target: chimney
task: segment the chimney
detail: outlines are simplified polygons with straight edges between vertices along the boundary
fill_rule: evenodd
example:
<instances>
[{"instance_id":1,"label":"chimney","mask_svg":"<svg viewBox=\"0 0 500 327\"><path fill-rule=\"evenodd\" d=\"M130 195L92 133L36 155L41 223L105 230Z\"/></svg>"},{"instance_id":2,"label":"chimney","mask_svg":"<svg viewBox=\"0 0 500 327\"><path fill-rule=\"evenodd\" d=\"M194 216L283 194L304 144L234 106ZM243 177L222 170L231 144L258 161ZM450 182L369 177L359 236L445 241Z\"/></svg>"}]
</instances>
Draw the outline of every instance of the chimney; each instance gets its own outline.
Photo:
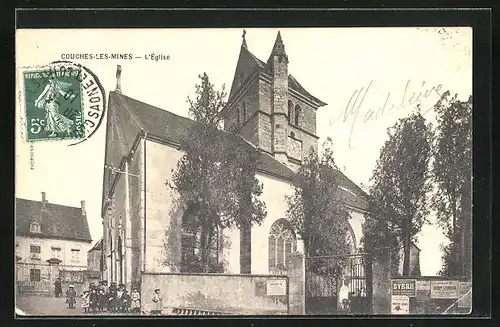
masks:
<instances>
[{"instance_id":1,"label":"chimney","mask_svg":"<svg viewBox=\"0 0 500 327\"><path fill-rule=\"evenodd\" d=\"M116 78L116 87L115 92L120 94L122 93L121 86L121 72L122 70L121 65L117 65Z\"/></svg>"},{"instance_id":2,"label":"chimney","mask_svg":"<svg viewBox=\"0 0 500 327\"><path fill-rule=\"evenodd\" d=\"M81 204L82 216L86 216L86 214L85 201L83 200L82 199Z\"/></svg>"},{"instance_id":3,"label":"chimney","mask_svg":"<svg viewBox=\"0 0 500 327\"><path fill-rule=\"evenodd\" d=\"M48 202L46 198L46 194L45 192L41 192L42 196L42 209L43 211L46 210L47 204Z\"/></svg>"}]
</instances>

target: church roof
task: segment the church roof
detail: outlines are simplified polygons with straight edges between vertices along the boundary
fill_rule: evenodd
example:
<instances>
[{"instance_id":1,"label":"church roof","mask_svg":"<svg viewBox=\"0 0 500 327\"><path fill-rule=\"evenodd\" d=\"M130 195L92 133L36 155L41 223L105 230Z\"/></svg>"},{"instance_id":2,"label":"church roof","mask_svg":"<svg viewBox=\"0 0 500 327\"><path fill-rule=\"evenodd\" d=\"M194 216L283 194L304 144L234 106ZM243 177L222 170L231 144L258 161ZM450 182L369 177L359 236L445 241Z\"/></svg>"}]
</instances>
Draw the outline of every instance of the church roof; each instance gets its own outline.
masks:
<instances>
[{"instance_id":1,"label":"church roof","mask_svg":"<svg viewBox=\"0 0 500 327\"><path fill-rule=\"evenodd\" d=\"M106 166L119 167L123 158L127 156L133 145L138 133L145 132L149 135L177 145L180 145L182 139L187 136L189 130L196 122L188 118L183 117L115 92L110 92L109 101L105 163ZM260 151L258 170L280 178L291 180L294 175L293 171L273 158L273 157ZM104 172L103 189L103 202L109 191L109 183L106 182L110 176L110 170L105 168ZM236 137L243 147L254 147L240 137ZM220 131L229 136L230 134Z\"/></svg>"},{"instance_id":2,"label":"church roof","mask_svg":"<svg viewBox=\"0 0 500 327\"><path fill-rule=\"evenodd\" d=\"M92 242L86 215L82 215L82 209L78 207L73 207L46 202L46 214L42 214L42 202L24 199L20 198L16 198L15 208L16 216L16 235L21 236L29 236L45 238L73 240L89 242ZM30 224L35 220L41 224L41 233L30 233Z\"/></svg>"},{"instance_id":3,"label":"church roof","mask_svg":"<svg viewBox=\"0 0 500 327\"><path fill-rule=\"evenodd\" d=\"M249 66L245 69L252 71L256 71L268 74L270 74L270 67L264 62L255 56L246 46L242 45L240 53L240 58L244 58L244 63ZM312 99L316 102L321 106L327 105L323 102L312 95L300 84L296 78L289 74L288 79L288 86L295 91L304 96L308 98ZM230 98L236 93L237 89L233 80L233 84L230 93Z\"/></svg>"},{"instance_id":4,"label":"church roof","mask_svg":"<svg viewBox=\"0 0 500 327\"><path fill-rule=\"evenodd\" d=\"M188 131L196 122L192 120L137 100L116 92L110 92L109 98L105 161L105 165L113 167L119 167L123 158L128 155L138 134L142 132L174 144L180 145L182 139L187 136ZM286 180L291 181L295 174L292 170L278 161L269 154L259 151L258 171ZM359 187L342 173L337 170L337 183L349 191L343 191L343 196L347 204L353 207L367 210L368 206L364 199L366 195ZM109 192L109 183L106 182L110 176L110 169L104 169L103 190L103 210L105 197ZM241 146L254 148L258 151L255 147L237 135L236 140L241 142ZM230 137L235 137L225 132L220 131Z\"/></svg>"}]
</instances>

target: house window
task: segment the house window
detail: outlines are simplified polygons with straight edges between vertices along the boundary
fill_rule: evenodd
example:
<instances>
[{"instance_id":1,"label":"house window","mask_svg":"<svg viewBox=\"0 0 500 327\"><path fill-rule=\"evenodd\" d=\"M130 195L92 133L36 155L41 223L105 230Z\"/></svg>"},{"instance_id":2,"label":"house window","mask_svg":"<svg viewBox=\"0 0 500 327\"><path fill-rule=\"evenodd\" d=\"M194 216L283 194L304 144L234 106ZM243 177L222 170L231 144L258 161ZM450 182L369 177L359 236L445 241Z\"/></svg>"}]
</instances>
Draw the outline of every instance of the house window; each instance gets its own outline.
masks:
<instances>
[{"instance_id":1,"label":"house window","mask_svg":"<svg viewBox=\"0 0 500 327\"><path fill-rule=\"evenodd\" d=\"M74 262L79 262L80 260L80 250L78 249L71 249L71 261Z\"/></svg>"},{"instance_id":2,"label":"house window","mask_svg":"<svg viewBox=\"0 0 500 327\"><path fill-rule=\"evenodd\" d=\"M293 117L293 105L291 101L289 99L288 104L288 121L289 123L293 123L292 119Z\"/></svg>"},{"instance_id":3,"label":"house window","mask_svg":"<svg viewBox=\"0 0 500 327\"><path fill-rule=\"evenodd\" d=\"M299 126L299 121L301 113L301 109L299 105L296 105L295 108L295 125Z\"/></svg>"},{"instance_id":4,"label":"house window","mask_svg":"<svg viewBox=\"0 0 500 327\"><path fill-rule=\"evenodd\" d=\"M39 233L41 232L41 228L39 223L35 222L34 222L30 224L30 232L33 233Z\"/></svg>"},{"instance_id":5,"label":"house window","mask_svg":"<svg viewBox=\"0 0 500 327\"><path fill-rule=\"evenodd\" d=\"M30 253L33 254L40 254L41 252L41 246L37 245L30 245Z\"/></svg>"},{"instance_id":6,"label":"house window","mask_svg":"<svg viewBox=\"0 0 500 327\"><path fill-rule=\"evenodd\" d=\"M52 258L62 259L61 258L61 248L59 247L53 247L51 248L52 252Z\"/></svg>"},{"instance_id":7,"label":"house window","mask_svg":"<svg viewBox=\"0 0 500 327\"><path fill-rule=\"evenodd\" d=\"M41 280L40 269L30 269L30 281L35 282L40 282Z\"/></svg>"},{"instance_id":8,"label":"house window","mask_svg":"<svg viewBox=\"0 0 500 327\"><path fill-rule=\"evenodd\" d=\"M193 273L206 272L222 272L222 267L220 263L220 234L215 218L213 226L202 226L198 217L198 206L195 202L190 202L184 215L182 221L181 256L181 272Z\"/></svg>"},{"instance_id":9,"label":"house window","mask_svg":"<svg viewBox=\"0 0 500 327\"><path fill-rule=\"evenodd\" d=\"M295 234L289 222L284 219L278 219L271 227L269 238L269 268L270 272L281 272L287 270L289 266L292 253L296 251L296 239Z\"/></svg>"}]
</instances>

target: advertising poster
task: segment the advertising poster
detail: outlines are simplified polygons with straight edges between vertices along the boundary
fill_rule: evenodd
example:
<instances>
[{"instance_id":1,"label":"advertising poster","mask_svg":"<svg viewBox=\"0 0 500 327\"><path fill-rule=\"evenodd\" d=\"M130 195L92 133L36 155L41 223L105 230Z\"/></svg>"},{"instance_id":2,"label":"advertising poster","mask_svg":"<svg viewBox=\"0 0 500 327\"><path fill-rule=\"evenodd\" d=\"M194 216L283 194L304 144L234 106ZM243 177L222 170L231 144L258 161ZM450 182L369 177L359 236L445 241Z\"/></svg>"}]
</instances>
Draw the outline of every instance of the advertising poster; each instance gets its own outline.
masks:
<instances>
[{"instance_id":1,"label":"advertising poster","mask_svg":"<svg viewBox=\"0 0 500 327\"><path fill-rule=\"evenodd\" d=\"M472 283L470 282L459 282L459 286L460 298L458 302L458 307L461 308L471 308L472 306Z\"/></svg>"},{"instance_id":2,"label":"advertising poster","mask_svg":"<svg viewBox=\"0 0 500 327\"><path fill-rule=\"evenodd\" d=\"M416 300L419 302L425 302L430 300L430 298L431 282L428 280L417 280L416 283Z\"/></svg>"},{"instance_id":3,"label":"advertising poster","mask_svg":"<svg viewBox=\"0 0 500 327\"><path fill-rule=\"evenodd\" d=\"M395 279L391 281L391 294L394 295L402 295L411 297L415 297L416 295L416 280L414 279Z\"/></svg>"},{"instance_id":4,"label":"advertising poster","mask_svg":"<svg viewBox=\"0 0 500 327\"><path fill-rule=\"evenodd\" d=\"M267 295L272 296L281 296L286 295L286 280L268 280L267 283Z\"/></svg>"},{"instance_id":5,"label":"advertising poster","mask_svg":"<svg viewBox=\"0 0 500 327\"><path fill-rule=\"evenodd\" d=\"M404 295L392 295L391 298L391 314L409 314L409 297Z\"/></svg>"},{"instance_id":6,"label":"advertising poster","mask_svg":"<svg viewBox=\"0 0 500 327\"><path fill-rule=\"evenodd\" d=\"M431 298L436 299L459 299L459 281L447 280L449 281L431 281Z\"/></svg>"}]
</instances>

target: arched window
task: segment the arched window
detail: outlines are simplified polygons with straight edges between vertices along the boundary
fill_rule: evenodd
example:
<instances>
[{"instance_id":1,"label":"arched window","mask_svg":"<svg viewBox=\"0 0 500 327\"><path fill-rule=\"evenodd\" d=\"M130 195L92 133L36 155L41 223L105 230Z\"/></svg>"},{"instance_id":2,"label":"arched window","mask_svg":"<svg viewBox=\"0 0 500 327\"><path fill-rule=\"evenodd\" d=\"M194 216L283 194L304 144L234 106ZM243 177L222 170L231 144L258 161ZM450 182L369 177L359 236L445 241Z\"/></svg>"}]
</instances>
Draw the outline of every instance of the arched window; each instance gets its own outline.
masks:
<instances>
[{"instance_id":1,"label":"arched window","mask_svg":"<svg viewBox=\"0 0 500 327\"><path fill-rule=\"evenodd\" d=\"M287 270L290 264L291 254L295 252L297 244L295 234L289 222L284 219L278 219L271 227L269 237L269 268L270 272L279 272Z\"/></svg>"},{"instance_id":2,"label":"arched window","mask_svg":"<svg viewBox=\"0 0 500 327\"><path fill-rule=\"evenodd\" d=\"M190 201L183 216L182 220L181 259L181 272L193 273L200 272L221 272L222 267L220 263L220 237L219 228L216 219L212 219L213 226L203 226L198 216L199 207L196 202ZM207 266L209 271L205 271Z\"/></svg>"},{"instance_id":3,"label":"arched window","mask_svg":"<svg viewBox=\"0 0 500 327\"><path fill-rule=\"evenodd\" d=\"M354 231L350 223L348 221L346 226L347 230L346 234L347 240L347 242L349 246L350 254L355 254L357 250L357 245L355 236Z\"/></svg>"},{"instance_id":4,"label":"arched window","mask_svg":"<svg viewBox=\"0 0 500 327\"><path fill-rule=\"evenodd\" d=\"M117 246L118 254L117 252L119 264L119 278L118 278L120 283L123 283L123 276L124 264L123 257L122 240L121 236L118 236L118 242Z\"/></svg>"},{"instance_id":5,"label":"arched window","mask_svg":"<svg viewBox=\"0 0 500 327\"><path fill-rule=\"evenodd\" d=\"M301 109L299 105L296 105L295 108L295 125L299 126L299 121L301 113Z\"/></svg>"},{"instance_id":6,"label":"arched window","mask_svg":"<svg viewBox=\"0 0 500 327\"><path fill-rule=\"evenodd\" d=\"M293 112L293 104L289 99L288 104L288 119L289 123L294 123L292 122Z\"/></svg>"},{"instance_id":7,"label":"arched window","mask_svg":"<svg viewBox=\"0 0 500 327\"><path fill-rule=\"evenodd\" d=\"M247 118L246 113L246 104L243 100L242 105L242 121L243 125L245 123Z\"/></svg>"}]
</instances>

